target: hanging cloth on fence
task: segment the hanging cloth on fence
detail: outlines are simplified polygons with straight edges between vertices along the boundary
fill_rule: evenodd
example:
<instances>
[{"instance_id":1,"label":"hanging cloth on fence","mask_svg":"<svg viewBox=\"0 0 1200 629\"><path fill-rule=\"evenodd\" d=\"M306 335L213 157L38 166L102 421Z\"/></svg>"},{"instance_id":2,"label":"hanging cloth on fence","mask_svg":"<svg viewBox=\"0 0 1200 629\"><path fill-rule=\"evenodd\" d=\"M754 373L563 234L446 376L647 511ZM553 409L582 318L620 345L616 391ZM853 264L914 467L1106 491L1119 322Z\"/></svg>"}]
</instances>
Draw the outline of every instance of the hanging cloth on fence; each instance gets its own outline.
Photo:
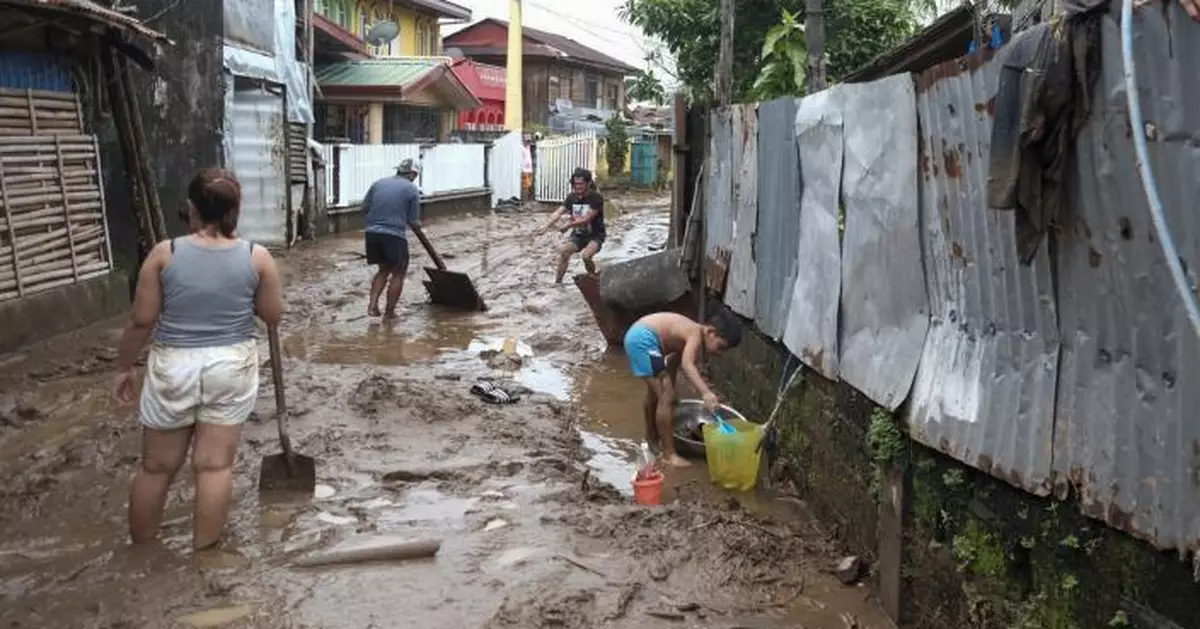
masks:
<instances>
[{"instance_id":1,"label":"hanging cloth on fence","mask_svg":"<svg viewBox=\"0 0 1200 629\"><path fill-rule=\"evenodd\" d=\"M1038 25L1016 35L1008 46L1003 49L991 142L987 199L990 208L1015 211L1018 253L1023 263L1030 264L1049 229L1060 224L1068 205L1067 179L1074 141L1091 112L1092 89L1100 73L1100 13L1094 12L1068 14L1064 19Z\"/></svg>"}]
</instances>

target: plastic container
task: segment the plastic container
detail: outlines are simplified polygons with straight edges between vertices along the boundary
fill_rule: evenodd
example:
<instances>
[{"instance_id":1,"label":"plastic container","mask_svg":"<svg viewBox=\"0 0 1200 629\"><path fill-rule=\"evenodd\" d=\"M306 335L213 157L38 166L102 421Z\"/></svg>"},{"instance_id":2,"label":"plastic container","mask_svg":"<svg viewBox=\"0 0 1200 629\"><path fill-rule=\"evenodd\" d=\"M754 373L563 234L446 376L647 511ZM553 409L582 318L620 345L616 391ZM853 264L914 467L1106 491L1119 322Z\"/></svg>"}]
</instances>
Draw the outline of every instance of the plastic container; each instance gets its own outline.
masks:
<instances>
[{"instance_id":1,"label":"plastic container","mask_svg":"<svg viewBox=\"0 0 1200 629\"><path fill-rule=\"evenodd\" d=\"M741 419L730 419L721 423L733 427L734 433L724 433L721 429L720 424L714 423L705 424L702 429L705 445L708 469L712 482L725 489L742 492L753 490L757 483L761 456L758 446L764 435L762 427Z\"/></svg>"},{"instance_id":2,"label":"plastic container","mask_svg":"<svg viewBox=\"0 0 1200 629\"><path fill-rule=\"evenodd\" d=\"M652 506L656 506L661 504L662 491L664 480L664 475L659 471L653 470L643 478L635 477L633 484L634 488L634 502L639 505Z\"/></svg>"}]
</instances>

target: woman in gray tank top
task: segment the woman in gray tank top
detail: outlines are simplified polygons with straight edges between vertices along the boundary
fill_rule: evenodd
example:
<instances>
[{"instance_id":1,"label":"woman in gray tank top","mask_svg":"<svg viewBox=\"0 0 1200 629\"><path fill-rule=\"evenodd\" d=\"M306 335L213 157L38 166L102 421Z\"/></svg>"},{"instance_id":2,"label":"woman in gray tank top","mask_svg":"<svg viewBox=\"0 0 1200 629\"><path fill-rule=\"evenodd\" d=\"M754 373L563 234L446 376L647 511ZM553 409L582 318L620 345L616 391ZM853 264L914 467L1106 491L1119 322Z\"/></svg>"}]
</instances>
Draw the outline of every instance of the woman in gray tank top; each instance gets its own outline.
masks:
<instances>
[{"instance_id":1,"label":"woman in gray tank top","mask_svg":"<svg viewBox=\"0 0 1200 629\"><path fill-rule=\"evenodd\" d=\"M169 487L191 448L196 485L193 542L198 551L218 544L227 517L233 490L234 462L242 424L253 410L257 397L259 366L255 313L269 325L279 325L283 310L282 283L274 261L268 250L236 237L242 190L233 173L213 168L200 171L188 186L190 235L157 244L141 267L130 321L120 343L114 394L119 403L130 404L139 399L134 364L147 342L152 342L140 395L139 416L143 425L142 458L131 488L129 512L131 536L135 544L156 539Z\"/></svg>"}]
</instances>

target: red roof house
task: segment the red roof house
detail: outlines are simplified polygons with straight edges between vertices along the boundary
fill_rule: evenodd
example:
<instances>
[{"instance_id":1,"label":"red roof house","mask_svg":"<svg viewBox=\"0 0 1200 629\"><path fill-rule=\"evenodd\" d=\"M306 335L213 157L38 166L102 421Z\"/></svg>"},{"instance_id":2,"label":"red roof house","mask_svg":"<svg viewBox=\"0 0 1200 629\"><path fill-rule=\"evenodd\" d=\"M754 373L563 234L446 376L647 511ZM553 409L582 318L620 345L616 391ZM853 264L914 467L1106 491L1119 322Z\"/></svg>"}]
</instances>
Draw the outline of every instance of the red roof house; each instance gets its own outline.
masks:
<instances>
[{"instance_id":1,"label":"red roof house","mask_svg":"<svg viewBox=\"0 0 1200 629\"><path fill-rule=\"evenodd\" d=\"M465 57L454 61L451 66L451 70L458 78L481 103L480 107L472 110L458 112L458 128L473 131L500 131L504 129L506 90L506 68L476 62Z\"/></svg>"}]
</instances>

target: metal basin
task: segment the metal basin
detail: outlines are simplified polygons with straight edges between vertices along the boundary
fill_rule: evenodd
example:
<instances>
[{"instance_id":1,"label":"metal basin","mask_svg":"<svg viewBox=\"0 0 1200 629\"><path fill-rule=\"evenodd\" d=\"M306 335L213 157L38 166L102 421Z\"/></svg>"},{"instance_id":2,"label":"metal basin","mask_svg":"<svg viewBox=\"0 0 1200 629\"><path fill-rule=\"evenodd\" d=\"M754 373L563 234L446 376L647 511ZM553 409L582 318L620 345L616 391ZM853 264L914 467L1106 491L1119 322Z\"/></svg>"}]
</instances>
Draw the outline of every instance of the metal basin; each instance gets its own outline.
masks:
<instances>
[{"instance_id":1,"label":"metal basin","mask_svg":"<svg viewBox=\"0 0 1200 629\"><path fill-rule=\"evenodd\" d=\"M692 458L703 458L705 454L705 446L701 432L703 424L712 420L712 415L704 406L702 400L692 399L685 399L678 402L676 406L674 418L674 434L676 449L681 456ZM734 409L725 405L721 405L723 413L726 419L739 419L747 422L751 421Z\"/></svg>"}]
</instances>

